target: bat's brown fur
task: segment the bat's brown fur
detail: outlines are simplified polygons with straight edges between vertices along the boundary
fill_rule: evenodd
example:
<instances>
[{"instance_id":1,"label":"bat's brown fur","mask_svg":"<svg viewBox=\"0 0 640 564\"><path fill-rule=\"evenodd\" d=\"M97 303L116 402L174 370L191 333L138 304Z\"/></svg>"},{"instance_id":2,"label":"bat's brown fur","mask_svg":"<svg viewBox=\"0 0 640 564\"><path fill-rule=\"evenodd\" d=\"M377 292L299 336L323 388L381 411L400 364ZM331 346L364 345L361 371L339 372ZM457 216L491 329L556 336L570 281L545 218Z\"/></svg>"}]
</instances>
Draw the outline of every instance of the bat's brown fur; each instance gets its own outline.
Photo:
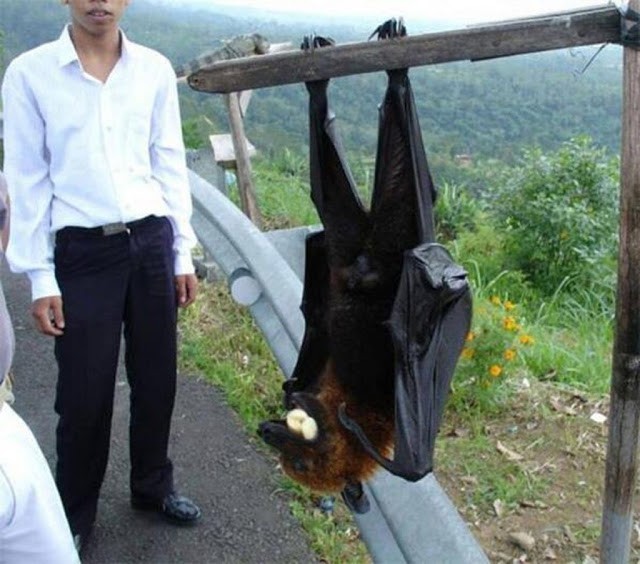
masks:
<instances>
[{"instance_id":1,"label":"bat's brown fur","mask_svg":"<svg viewBox=\"0 0 640 564\"><path fill-rule=\"evenodd\" d=\"M333 492L342 490L347 484L367 481L378 468L377 463L367 454L356 437L341 424L338 418L339 407L344 404L347 414L360 425L379 452L389 456L393 443L394 420L393 393L393 349L388 331L384 323L388 318L397 285L398 270L396 264L391 268L375 268L376 261L363 252L354 260L354 266L329 269L330 288L327 327L330 334L329 358L310 388L292 395L292 402L313 417L318 425L318 437L314 440L306 440L288 428L285 420L265 422L261 427L261 434L264 440L279 450L281 465L290 477L316 491Z\"/></svg>"},{"instance_id":2,"label":"bat's brown fur","mask_svg":"<svg viewBox=\"0 0 640 564\"><path fill-rule=\"evenodd\" d=\"M296 439L282 442L280 460L284 472L295 480L316 491L327 492L341 491L349 483L365 481L371 477L379 466L364 450L354 435L344 428L338 420L338 409L342 403L347 403L347 413L361 425L380 452L389 454L392 444L393 428L393 411L376 409L352 398L342 387L336 375L335 368L330 360L318 383L320 391L316 396L305 392L295 394L296 403L318 422L319 430L318 437L312 441L303 441Z\"/></svg>"}]
</instances>

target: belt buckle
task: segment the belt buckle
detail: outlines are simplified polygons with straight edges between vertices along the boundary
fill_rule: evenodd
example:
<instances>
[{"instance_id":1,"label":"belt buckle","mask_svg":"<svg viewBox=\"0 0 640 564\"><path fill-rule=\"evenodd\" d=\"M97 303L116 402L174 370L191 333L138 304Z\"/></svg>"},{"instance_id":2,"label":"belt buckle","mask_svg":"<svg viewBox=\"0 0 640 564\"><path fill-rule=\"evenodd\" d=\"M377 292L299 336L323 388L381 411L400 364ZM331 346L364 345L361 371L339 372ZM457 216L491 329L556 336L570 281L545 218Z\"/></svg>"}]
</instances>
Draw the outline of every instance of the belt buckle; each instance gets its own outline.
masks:
<instances>
[{"instance_id":1,"label":"belt buckle","mask_svg":"<svg viewBox=\"0 0 640 564\"><path fill-rule=\"evenodd\" d=\"M130 231L123 222L115 222L117 223L112 223L101 226L102 232L104 236L109 236Z\"/></svg>"}]
</instances>

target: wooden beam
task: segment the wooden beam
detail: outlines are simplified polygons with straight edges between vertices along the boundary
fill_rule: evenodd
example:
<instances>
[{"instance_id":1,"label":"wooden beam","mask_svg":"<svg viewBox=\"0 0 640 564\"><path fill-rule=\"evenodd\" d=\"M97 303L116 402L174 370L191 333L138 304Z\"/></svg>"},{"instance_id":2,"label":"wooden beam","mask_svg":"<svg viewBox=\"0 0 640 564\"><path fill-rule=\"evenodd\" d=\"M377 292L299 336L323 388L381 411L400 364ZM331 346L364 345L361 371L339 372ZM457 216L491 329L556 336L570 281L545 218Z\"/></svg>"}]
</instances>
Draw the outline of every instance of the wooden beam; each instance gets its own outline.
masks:
<instances>
[{"instance_id":1,"label":"wooden beam","mask_svg":"<svg viewBox=\"0 0 640 564\"><path fill-rule=\"evenodd\" d=\"M257 203L257 199L252 178L252 170L245 132L242 118L238 93L231 93L224 96L228 112L231 134L235 156L238 188L240 197L242 210L258 228L262 228L262 217Z\"/></svg>"},{"instance_id":2,"label":"wooden beam","mask_svg":"<svg viewBox=\"0 0 640 564\"><path fill-rule=\"evenodd\" d=\"M609 438L606 464L600 559L603 564L629 563L631 545L633 496L636 486L638 441L640 425L640 142L640 50L627 46L624 50L620 214L620 230L615 338L614 342L609 423ZM640 11L640 0L630 0L629 8Z\"/></svg>"},{"instance_id":3,"label":"wooden beam","mask_svg":"<svg viewBox=\"0 0 640 564\"><path fill-rule=\"evenodd\" d=\"M225 93L398 68L420 66L462 60L475 60L609 42L620 42L620 14L615 6L609 4L600 7L564 12L547 16L476 26L459 30L411 36L392 40L351 43L307 51L299 50L217 62L208 68L197 71L188 78L189 85L195 90L212 93Z\"/></svg>"}]
</instances>

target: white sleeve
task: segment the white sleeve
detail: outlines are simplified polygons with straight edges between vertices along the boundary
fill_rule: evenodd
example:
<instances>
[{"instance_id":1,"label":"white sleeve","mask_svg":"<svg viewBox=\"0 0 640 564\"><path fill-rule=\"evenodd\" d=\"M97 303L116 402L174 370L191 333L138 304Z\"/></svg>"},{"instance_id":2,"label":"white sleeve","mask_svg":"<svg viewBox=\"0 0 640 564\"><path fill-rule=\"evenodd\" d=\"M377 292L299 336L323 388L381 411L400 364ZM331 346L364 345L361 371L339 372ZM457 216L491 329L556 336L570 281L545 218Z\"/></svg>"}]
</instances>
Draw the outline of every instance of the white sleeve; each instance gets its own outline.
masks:
<instances>
[{"instance_id":1,"label":"white sleeve","mask_svg":"<svg viewBox=\"0 0 640 564\"><path fill-rule=\"evenodd\" d=\"M11 231L6 256L13 271L27 273L31 281L33 298L60 294L54 273L53 256L53 241L50 233L51 203L53 196L53 187L49 174L49 157L45 141L45 124L33 92L20 68L11 63L6 71L2 87L4 130L4 167L11 203Z\"/></svg>"},{"instance_id":2,"label":"white sleeve","mask_svg":"<svg viewBox=\"0 0 640 564\"><path fill-rule=\"evenodd\" d=\"M179 102L174 71L168 61L163 61L163 67L155 100L151 128L150 153L152 174L160 183L164 199L170 210L170 219L174 232L175 274L187 274L195 272L191 257L191 251L197 240L190 223L192 211L192 204L185 157L185 151L182 136Z\"/></svg>"},{"instance_id":3,"label":"white sleeve","mask_svg":"<svg viewBox=\"0 0 640 564\"><path fill-rule=\"evenodd\" d=\"M10 525L14 517L16 504L15 493L6 475L0 466L0 531Z\"/></svg>"}]
</instances>

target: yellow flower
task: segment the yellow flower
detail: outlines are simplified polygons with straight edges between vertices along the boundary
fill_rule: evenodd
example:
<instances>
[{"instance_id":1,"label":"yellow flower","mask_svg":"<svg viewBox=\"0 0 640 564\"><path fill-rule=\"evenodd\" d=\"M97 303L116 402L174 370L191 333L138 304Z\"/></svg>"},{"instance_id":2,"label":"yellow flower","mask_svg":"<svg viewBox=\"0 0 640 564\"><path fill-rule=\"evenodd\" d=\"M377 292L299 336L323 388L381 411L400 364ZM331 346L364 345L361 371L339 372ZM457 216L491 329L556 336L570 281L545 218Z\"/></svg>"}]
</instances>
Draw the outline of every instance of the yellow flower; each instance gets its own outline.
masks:
<instances>
[{"instance_id":1,"label":"yellow flower","mask_svg":"<svg viewBox=\"0 0 640 564\"><path fill-rule=\"evenodd\" d=\"M471 331L467 333L465 340L466 342L470 342L474 340L476 335L475 334L475 333Z\"/></svg>"},{"instance_id":2,"label":"yellow flower","mask_svg":"<svg viewBox=\"0 0 640 564\"><path fill-rule=\"evenodd\" d=\"M506 316L503 320L503 327L508 330L512 331L516 331L520 328L516 321L514 317L510 316Z\"/></svg>"},{"instance_id":3,"label":"yellow flower","mask_svg":"<svg viewBox=\"0 0 640 564\"><path fill-rule=\"evenodd\" d=\"M514 359L516 356L516 351L513 349L507 349L506 351L505 349L503 356L506 361L510 361Z\"/></svg>"},{"instance_id":4,"label":"yellow flower","mask_svg":"<svg viewBox=\"0 0 640 564\"><path fill-rule=\"evenodd\" d=\"M502 368L500 365L494 364L489 368L489 372L492 377L499 377L502 372Z\"/></svg>"},{"instance_id":5,"label":"yellow flower","mask_svg":"<svg viewBox=\"0 0 640 564\"><path fill-rule=\"evenodd\" d=\"M474 354L474 350L466 347L464 347L461 353L461 357L464 358L469 359L473 358Z\"/></svg>"},{"instance_id":6,"label":"yellow flower","mask_svg":"<svg viewBox=\"0 0 640 564\"><path fill-rule=\"evenodd\" d=\"M501 301L499 297L495 295L490 298L491 303L495 305L501 305Z\"/></svg>"},{"instance_id":7,"label":"yellow flower","mask_svg":"<svg viewBox=\"0 0 640 564\"><path fill-rule=\"evenodd\" d=\"M530 345L534 343L535 341L533 337L527 334L524 334L519 336L519 341L524 345Z\"/></svg>"},{"instance_id":8,"label":"yellow flower","mask_svg":"<svg viewBox=\"0 0 640 564\"><path fill-rule=\"evenodd\" d=\"M516 307L514 303L509 300L506 300L503 305L506 310L509 311L513 310Z\"/></svg>"}]
</instances>

